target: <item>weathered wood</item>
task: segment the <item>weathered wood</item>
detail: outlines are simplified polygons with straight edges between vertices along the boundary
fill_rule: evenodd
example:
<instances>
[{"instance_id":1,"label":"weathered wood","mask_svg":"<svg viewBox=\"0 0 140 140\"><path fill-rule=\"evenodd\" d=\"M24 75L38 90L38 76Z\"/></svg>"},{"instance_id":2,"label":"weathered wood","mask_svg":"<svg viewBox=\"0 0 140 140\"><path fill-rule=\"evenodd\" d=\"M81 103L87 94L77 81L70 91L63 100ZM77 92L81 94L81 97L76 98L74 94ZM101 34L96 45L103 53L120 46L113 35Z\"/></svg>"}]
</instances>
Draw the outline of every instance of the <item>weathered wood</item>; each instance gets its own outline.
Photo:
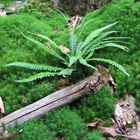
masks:
<instances>
[{"instance_id":1,"label":"weathered wood","mask_svg":"<svg viewBox=\"0 0 140 140\"><path fill-rule=\"evenodd\" d=\"M63 89L55 92L40 100L36 101L36 102L18 110L8 115L1 119L0 120L0 131L2 128L2 122L7 126L5 127L9 126L14 127L16 123L21 124L33 118L41 117L41 116L50 111L54 109L69 103L74 101L79 98L84 96L92 91L95 92L101 89L103 85L104 85L108 84L109 80L109 79L106 78L98 72L96 72L91 76L78 83Z\"/></svg>"}]
</instances>

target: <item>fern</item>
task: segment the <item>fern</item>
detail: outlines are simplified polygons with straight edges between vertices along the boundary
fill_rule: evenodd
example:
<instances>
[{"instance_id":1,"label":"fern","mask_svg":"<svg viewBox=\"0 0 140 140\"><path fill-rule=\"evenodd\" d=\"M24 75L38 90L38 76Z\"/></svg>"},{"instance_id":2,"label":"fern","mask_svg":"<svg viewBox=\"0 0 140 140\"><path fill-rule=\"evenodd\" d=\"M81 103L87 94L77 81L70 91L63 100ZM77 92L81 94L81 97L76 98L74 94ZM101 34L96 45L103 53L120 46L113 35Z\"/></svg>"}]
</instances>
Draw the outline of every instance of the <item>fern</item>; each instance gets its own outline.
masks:
<instances>
[{"instance_id":1,"label":"fern","mask_svg":"<svg viewBox=\"0 0 140 140\"><path fill-rule=\"evenodd\" d=\"M63 69L60 73L59 71L58 75L66 76L67 75L71 75L74 70L74 69L66 68L67 69Z\"/></svg>"},{"instance_id":2,"label":"fern","mask_svg":"<svg viewBox=\"0 0 140 140\"><path fill-rule=\"evenodd\" d=\"M82 45L81 49L82 49L90 43L91 43L94 38L100 35L100 33L110 28L116 24L118 22L115 22L115 23L107 25L107 26L100 28L92 32L85 40Z\"/></svg>"},{"instance_id":3,"label":"fern","mask_svg":"<svg viewBox=\"0 0 140 140\"><path fill-rule=\"evenodd\" d=\"M128 76L130 76L127 72L123 66L117 63L116 62L109 59L97 58L91 58L93 59L89 59L89 61L93 60L94 61L99 61L103 62L108 63L116 67L121 71L127 75Z\"/></svg>"},{"instance_id":4,"label":"fern","mask_svg":"<svg viewBox=\"0 0 140 140\"><path fill-rule=\"evenodd\" d=\"M87 61L82 58L80 58L79 61L82 65L86 66L95 70L97 70L96 67L93 66L87 63Z\"/></svg>"},{"instance_id":5,"label":"fern","mask_svg":"<svg viewBox=\"0 0 140 140\"><path fill-rule=\"evenodd\" d=\"M77 36L77 37L81 37L80 36L84 30L84 29L87 25L93 21L94 21L94 22L93 26L102 22L103 21L99 21L99 20L95 22L96 18L89 20L85 23L84 22L85 19L84 19L78 29L82 29L80 30L79 31L79 32Z\"/></svg>"},{"instance_id":6,"label":"fern","mask_svg":"<svg viewBox=\"0 0 140 140\"><path fill-rule=\"evenodd\" d=\"M67 63L66 59L64 59L61 55L51 48L49 48L40 42L31 38L26 36L26 35L23 34L25 38L26 38L35 44L40 48L41 48L47 52L48 53L61 60L67 64L68 62Z\"/></svg>"},{"instance_id":7,"label":"fern","mask_svg":"<svg viewBox=\"0 0 140 140\"><path fill-rule=\"evenodd\" d=\"M77 48L77 41L76 34L75 36L72 32L70 39L70 46L71 54L74 55L75 55Z\"/></svg>"},{"instance_id":8,"label":"fern","mask_svg":"<svg viewBox=\"0 0 140 140\"><path fill-rule=\"evenodd\" d=\"M58 71L63 70L63 68L55 67L49 65L35 64L28 63L24 62L12 62L14 63L10 63L5 66L12 66L21 67L29 69L38 70L51 71Z\"/></svg>"},{"instance_id":9,"label":"fern","mask_svg":"<svg viewBox=\"0 0 140 140\"><path fill-rule=\"evenodd\" d=\"M80 55L78 54L82 52L80 51L83 43L83 42L80 42L77 44L76 55Z\"/></svg>"},{"instance_id":10,"label":"fern","mask_svg":"<svg viewBox=\"0 0 140 140\"><path fill-rule=\"evenodd\" d=\"M135 46L135 45L129 42L124 41L116 39L112 40L107 40L103 39L103 42L104 40L107 44L107 42L110 43L110 42L113 43L121 43L126 45L127 44L128 45ZM126 48L127 48L127 47L126 46Z\"/></svg>"},{"instance_id":11,"label":"fern","mask_svg":"<svg viewBox=\"0 0 140 140\"><path fill-rule=\"evenodd\" d=\"M42 72L40 73L39 73L35 75L31 76L28 78L20 80L16 80L16 82L24 83L25 82L30 82L35 80L40 79L47 77L54 76L58 74L57 72Z\"/></svg>"},{"instance_id":12,"label":"fern","mask_svg":"<svg viewBox=\"0 0 140 140\"><path fill-rule=\"evenodd\" d=\"M98 37L93 40L83 48L82 52L83 54L87 52L87 50L91 49L92 46L92 49L95 45L96 46L101 43L103 39L110 35L114 33L117 33L117 31L111 31L107 32L101 33Z\"/></svg>"},{"instance_id":13,"label":"fern","mask_svg":"<svg viewBox=\"0 0 140 140\"><path fill-rule=\"evenodd\" d=\"M29 32L31 34L39 37L43 39L48 41L52 46L53 47L57 48L58 50L62 50L60 48L53 40L46 36L39 34L37 34Z\"/></svg>"},{"instance_id":14,"label":"fern","mask_svg":"<svg viewBox=\"0 0 140 140\"><path fill-rule=\"evenodd\" d=\"M117 44L112 42L105 42L101 43L101 44L97 46L92 48L94 50L101 49L107 47L113 47L121 49L125 51L128 51L128 48L122 45Z\"/></svg>"},{"instance_id":15,"label":"fern","mask_svg":"<svg viewBox=\"0 0 140 140\"><path fill-rule=\"evenodd\" d=\"M71 67L76 61L77 63L78 57L77 56L73 56L69 58L69 63L68 67Z\"/></svg>"},{"instance_id":16,"label":"fern","mask_svg":"<svg viewBox=\"0 0 140 140\"><path fill-rule=\"evenodd\" d=\"M82 29L81 30L78 34L77 36L80 36L84 30L85 27L94 20L96 19L92 19L88 21L84 24L84 22L85 18L81 24L78 29Z\"/></svg>"},{"instance_id":17,"label":"fern","mask_svg":"<svg viewBox=\"0 0 140 140\"><path fill-rule=\"evenodd\" d=\"M103 40L113 40L111 39L115 40L126 39L130 39L130 37L120 37L114 36L116 37L108 37Z\"/></svg>"},{"instance_id":18,"label":"fern","mask_svg":"<svg viewBox=\"0 0 140 140\"><path fill-rule=\"evenodd\" d=\"M119 40L122 39L127 39L124 37L111 37L112 34L117 33L117 31L106 31L109 29L117 23L114 23L100 28L92 32L88 35L84 41L82 41L78 42L79 38L77 39L77 35L78 34L78 38L82 34L83 30L82 25L78 25L80 26L75 28L71 31L70 29L70 37L69 41L70 41L69 47L70 49L70 53L64 53L61 51L67 48L63 47L61 47L54 41L50 38L46 36L39 34L33 33L29 33L46 41L47 41L47 46L42 43L34 39L29 37L22 33L23 36L30 41L35 44L40 48L54 57L58 59L61 63L65 64L65 67L61 68L48 65L40 64L35 64L24 62L16 62L10 63L6 65L7 67L12 66L21 67L40 71L44 71L29 77L22 80L17 80L17 82L29 82L46 77L59 75L57 76L70 76L75 69L72 68L78 68L76 64L78 63L92 69L97 70L96 67L95 67L88 63L88 61L93 61L91 60L108 63L115 66L117 68L128 76L129 76L124 67L117 63L109 59L99 58L92 58L94 54L94 51L98 49L103 49L107 47L117 48L122 50L124 51L128 51L128 48L121 44L131 44L124 41ZM84 24L84 20L82 23L84 27L88 25L92 20L90 20ZM79 35L77 31L76 35L75 32L77 29L79 32ZM66 17L65 20L67 20ZM81 30L79 29L82 28Z\"/></svg>"}]
</instances>

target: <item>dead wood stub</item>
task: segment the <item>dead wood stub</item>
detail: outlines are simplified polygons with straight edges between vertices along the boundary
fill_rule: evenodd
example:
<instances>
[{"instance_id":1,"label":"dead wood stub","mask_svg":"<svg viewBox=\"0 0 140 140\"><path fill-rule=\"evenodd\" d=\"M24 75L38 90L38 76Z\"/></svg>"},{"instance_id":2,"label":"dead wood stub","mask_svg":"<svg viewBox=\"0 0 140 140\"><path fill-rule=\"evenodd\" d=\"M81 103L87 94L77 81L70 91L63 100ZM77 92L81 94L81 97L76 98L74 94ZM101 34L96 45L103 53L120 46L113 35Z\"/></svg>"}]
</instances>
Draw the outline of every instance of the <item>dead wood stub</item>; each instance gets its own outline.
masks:
<instances>
[{"instance_id":1,"label":"dead wood stub","mask_svg":"<svg viewBox=\"0 0 140 140\"><path fill-rule=\"evenodd\" d=\"M0 118L0 130L2 129L2 125L1 125L3 122L6 126L7 127L9 126L14 127L16 123L21 124L33 118L41 117L41 116L50 111L54 109L64 105L72 102L88 94L92 92L95 92L101 89L103 86L108 84L109 79L104 78L99 72L96 72L91 76L78 83L63 89L55 92L40 100L36 101L36 102L18 110L8 115L1 119Z\"/></svg>"}]
</instances>

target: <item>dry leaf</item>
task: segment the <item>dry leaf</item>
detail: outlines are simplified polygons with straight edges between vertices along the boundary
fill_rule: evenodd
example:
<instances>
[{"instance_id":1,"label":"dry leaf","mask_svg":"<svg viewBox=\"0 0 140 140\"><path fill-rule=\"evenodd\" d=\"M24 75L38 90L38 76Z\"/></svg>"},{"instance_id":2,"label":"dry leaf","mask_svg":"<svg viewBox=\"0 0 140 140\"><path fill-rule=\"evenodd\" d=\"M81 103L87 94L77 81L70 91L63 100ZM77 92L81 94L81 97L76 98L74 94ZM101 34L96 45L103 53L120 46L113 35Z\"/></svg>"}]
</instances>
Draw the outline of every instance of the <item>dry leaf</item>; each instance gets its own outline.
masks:
<instances>
[{"instance_id":1,"label":"dry leaf","mask_svg":"<svg viewBox=\"0 0 140 140\"><path fill-rule=\"evenodd\" d=\"M62 53L66 54L70 52L70 49L65 47L63 46L65 45L61 45L59 46L60 48Z\"/></svg>"},{"instance_id":2,"label":"dry leaf","mask_svg":"<svg viewBox=\"0 0 140 140\"><path fill-rule=\"evenodd\" d=\"M115 127L114 126L110 127L100 127L102 126L98 127L101 131L104 137L105 136L115 137L116 135Z\"/></svg>"},{"instance_id":3,"label":"dry leaf","mask_svg":"<svg viewBox=\"0 0 140 140\"><path fill-rule=\"evenodd\" d=\"M100 122L95 122L87 124L87 127L90 128L97 128L100 124Z\"/></svg>"},{"instance_id":4,"label":"dry leaf","mask_svg":"<svg viewBox=\"0 0 140 140\"><path fill-rule=\"evenodd\" d=\"M112 121L114 126L110 127L105 127L99 126L98 127L97 122L88 124L87 126L91 128L99 128L103 135L105 136L109 136L114 138L115 137L121 137L126 138L130 140L140 140L140 122L139 117L136 113L135 99L130 95L127 95L125 99L123 99L119 100L117 104L116 103L115 116L114 120L112 117Z\"/></svg>"},{"instance_id":5,"label":"dry leaf","mask_svg":"<svg viewBox=\"0 0 140 140\"><path fill-rule=\"evenodd\" d=\"M75 16L73 16L69 21L68 20L70 29L74 29L75 27L79 25L81 18L77 15Z\"/></svg>"}]
</instances>

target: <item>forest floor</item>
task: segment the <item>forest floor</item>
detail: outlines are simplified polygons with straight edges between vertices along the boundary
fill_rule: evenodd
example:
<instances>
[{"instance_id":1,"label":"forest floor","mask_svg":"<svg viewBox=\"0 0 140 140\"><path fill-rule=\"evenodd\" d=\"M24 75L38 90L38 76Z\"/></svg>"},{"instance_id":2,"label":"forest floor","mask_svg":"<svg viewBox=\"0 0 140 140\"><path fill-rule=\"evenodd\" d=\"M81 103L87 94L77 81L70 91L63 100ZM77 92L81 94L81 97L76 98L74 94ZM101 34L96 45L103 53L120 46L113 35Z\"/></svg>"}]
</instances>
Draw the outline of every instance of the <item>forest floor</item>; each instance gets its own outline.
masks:
<instances>
[{"instance_id":1,"label":"forest floor","mask_svg":"<svg viewBox=\"0 0 140 140\"><path fill-rule=\"evenodd\" d=\"M96 121L101 121L104 126L110 126L111 124L110 118L113 116L116 102L119 99L125 97L125 95L130 94L136 99L137 113L140 113L140 61L140 11L140 3L134 3L133 0L113 0L108 4L107 4L100 9L86 14L85 19L87 21L91 19L95 19L95 21L91 22L85 29L82 35L81 39L86 37L91 31L98 28L111 23L118 22L113 29L118 31L120 36L129 37L131 38L127 40L134 45L129 46L129 53L108 49L104 49L103 51L95 52L95 56L98 56L106 58L110 58L123 65L131 76L128 77L111 66L103 65L108 68L117 85L117 91L113 96L105 89L102 90L95 94L90 95L62 108L58 109L46 114L44 117L38 120L31 120L27 123L20 125L15 129L19 130L21 127L24 131L23 134L15 139L18 140L54 140L58 136L67 140L76 140L80 139L89 140L104 140L100 132L96 130L91 130L86 127L88 123ZM20 32L21 31L25 33L28 31L39 33L48 36L59 44L68 45L69 37L67 31L67 24L61 14L56 12L51 9L50 5L47 5L43 10L37 7L30 7L5 17L0 17L0 80L1 78L0 87L0 95L3 99L5 108L6 115L18 109L28 105L44 97L57 90L57 86L59 82L60 77L46 79L24 84L14 82L14 80L21 79L34 73L34 71L25 70L18 68L8 68L3 66L8 63L18 61L23 61L35 63L52 64L56 64L59 62L40 50L39 50L29 41L22 36ZM71 81L77 82L81 80L92 73L90 70L86 75L82 76L82 71L79 71L80 78L78 76L73 79L68 79Z\"/></svg>"}]
</instances>

